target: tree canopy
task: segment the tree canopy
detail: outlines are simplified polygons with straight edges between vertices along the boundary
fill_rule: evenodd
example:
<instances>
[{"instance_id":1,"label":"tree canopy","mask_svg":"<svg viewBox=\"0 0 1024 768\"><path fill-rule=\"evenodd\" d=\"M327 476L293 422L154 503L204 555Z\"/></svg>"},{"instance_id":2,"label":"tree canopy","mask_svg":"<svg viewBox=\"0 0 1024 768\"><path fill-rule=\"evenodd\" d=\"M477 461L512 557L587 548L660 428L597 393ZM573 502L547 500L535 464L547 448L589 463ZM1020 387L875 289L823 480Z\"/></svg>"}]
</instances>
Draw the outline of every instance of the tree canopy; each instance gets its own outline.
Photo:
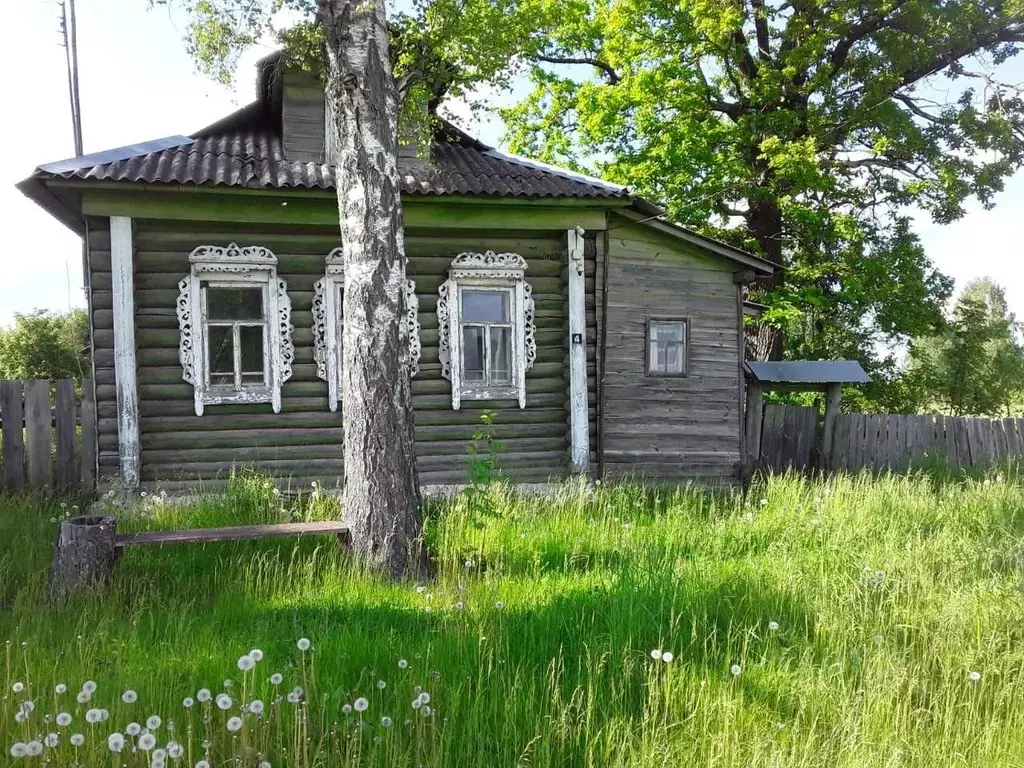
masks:
<instances>
[{"instance_id":1,"label":"tree canopy","mask_svg":"<svg viewBox=\"0 0 1024 768\"><path fill-rule=\"evenodd\" d=\"M16 314L13 327L0 330L0 379L72 379L78 381L90 372L88 329L88 319L84 310L77 309L64 313L57 313L41 310L26 314Z\"/></svg>"},{"instance_id":2,"label":"tree canopy","mask_svg":"<svg viewBox=\"0 0 1024 768\"><path fill-rule=\"evenodd\" d=\"M763 254L781 266L779 281L760 299L770 306L765 321L785 329L788 353L795 357L857 357L870 363L880 344L938 328L952 283L934 269L912 229L908 209L916 206L943 223L959 218L972 195L988 206L1024 157L1024 106L1019 89L996 79L994 69L1017 53L1024 38L1024 16L998 0L548 0L544 9L547 28L529 55L532 93L503 113L512 149L552 162L590 168L664 205L670 218Z\"/></svg>"}]
</instances>

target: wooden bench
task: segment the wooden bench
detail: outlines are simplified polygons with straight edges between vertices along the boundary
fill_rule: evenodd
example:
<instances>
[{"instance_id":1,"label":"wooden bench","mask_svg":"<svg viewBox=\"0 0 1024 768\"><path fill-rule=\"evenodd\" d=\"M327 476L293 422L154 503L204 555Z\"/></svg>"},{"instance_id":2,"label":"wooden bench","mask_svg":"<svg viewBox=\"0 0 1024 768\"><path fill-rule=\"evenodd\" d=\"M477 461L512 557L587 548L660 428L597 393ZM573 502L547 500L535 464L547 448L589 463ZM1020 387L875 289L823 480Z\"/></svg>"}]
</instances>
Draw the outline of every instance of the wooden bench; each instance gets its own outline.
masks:
<instances>
[{"instance_id":1,"label":"wooden bench","mask_svg":"<svg viewBox=\"0 0 1024 768\"><path fill-rule=\"evenodd\" d=\"M54 552L54 558L50 578L50 598L58 599L89 585L106 580L125 547L136 546L254 540L268 538L297 537L312 535L335 535L343 547L350 546L350 532L348 526L339 521L277 524L198 529L151 531L116 534L117 519L106 515L83 515L62 522Z\"/></svg>"}]
</instances>

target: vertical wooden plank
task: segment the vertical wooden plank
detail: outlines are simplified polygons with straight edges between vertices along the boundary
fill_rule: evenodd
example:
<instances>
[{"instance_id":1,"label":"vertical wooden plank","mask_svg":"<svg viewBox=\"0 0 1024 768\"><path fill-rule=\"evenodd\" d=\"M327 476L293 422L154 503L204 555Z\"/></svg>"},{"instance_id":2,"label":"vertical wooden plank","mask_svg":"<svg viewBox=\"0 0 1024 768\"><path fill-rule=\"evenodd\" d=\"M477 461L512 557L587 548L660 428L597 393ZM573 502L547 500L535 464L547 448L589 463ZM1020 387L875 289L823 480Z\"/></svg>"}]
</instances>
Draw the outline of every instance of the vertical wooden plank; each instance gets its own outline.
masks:
<instances>
[{"instance_id":1,"label":"vertical wooden plank","mask_svg":"<svg viewBox=\"0 0 1024 768\"><path fill-rule=\"evenodd\" d=\"M23 422L23 398L21 381L2 381L0 385L0 420L2 420L2 444L4 468L4 487L10 491L21 491L25 485L25 452Z\"/></svg>"},{"instance_id":2,"label":"vertical wooden plank","mask_svg":"<svg viewBox=\"0 0 1024 768\"><path fill-rule=\"evenodd\" d=\"M25 382L25 421L27 438L28 478L30 487L39 488L52 485L53 479L51 457L51 414L49 394L50 384L48 380L30 380Z\"/></svg>"},{"instance_id":3,"label":"vertical wooden plank","mask_svg":"<svg viewBox=\"0 0 1024 768\"><path fill-rule=\"evenodd\" d=\"M943 432L945 444L945 450L949 467L955 470L960 468L955 431L954 418L947 416L942 416Z\"/></svg>"},{"instance_id":4,"label":"vertical wooden plank","mask_svg":"<svg viewBox=\"0 0 1024 768\"><path fill-rule=\"evenodd\" d=\"M862 468L863 454L863 414L859 413L854 413L851 425L850 456L850 467L851 471L856 472Z\"/></svg>"},{"instance_id":5,"label":"vertical wooden plank","mask_svg":"<svg viewBox=\"0 0 1024 768\"><path fill-rule=\"evenodd\" d=\"M132 220L128 217L112 216L110 221L114 355L118 420L118 434L121 481L127 489L134 489L138 487L140 468L140 442L138 418L138 397L135 341Z\"/></svg>"},{"instance_id":6,"label":"vertical wooden plank","mask_svg":"<svg viewBox=\"0 0 1024 768\"><path fill-rule=\"evenodd\" d=\"M887 435L886 458L886 465L889 470L894 472L898 471L899 461L898 426L901 416L894 414L890 414L887 418Z\"/></svg>"},{"instance_id":7,"label":"vertical wooden plank","mask_svg":"<svg viewBox=\"0 0 1024 768\"><path fill-rule=\"evenodd\" d=\"M746 398L746 432L747 462L748 470L752 471L760 466L762 434L764 414L763 409L763 391L760 383L752 380L748 380Z\"/></svg>"},{"instance_id":8,"label":"vertical wooden plank","mask_svg":"<svg viewBox=\"0 0 1024 768\"><path fill-rule=\"evenodd\" d=\"M840 413L837 417L836 422L836 432L833 443L833 452L832 456L833 462L832 468L843 470L847 469L848 454L848 448L850 436L850 424L851 414L844 414Z\"/></svg>"},{"instance_id":9,"label":"vertical wooden plank","mask_svg":"<svg viewBox=\"0 0 1024 768\"><path fill-rule=\"evenodd\" d=\"M957 463L959 468L969 469L972 465L972 461L967 426L966 421L961 417L951 417L953 422L957 456Z\"/></svg>"},{"instance_id":10,"label":"vertical wooden plank","mask_svg":"<svg viewBox=\"0 0 1024 768\"><path fill-rule=\"evenodd\" d=\"M76 428L76 407L73 382L67 379L56 381L55 416L55 442L56 486L63 490L69 490L77 486L78 478L75 444Z\"/></svg>"},{"instance_id":11,"label":"vertical wooden plank","mask_svg":"<svg viewBox=\"0 0 1024 768\"><path fill-rule=\"evenodd\" d=\"M826 391L822 445L821 467L829 468L832 464L833 445L835 438L836 421L841 411L842 395L842 384L827 384Z\"/></svg>"},{"instance_id":12,"label":"vertical wooden plank","mask_svg":"<svg viewBox=\"0 0 1024 768\"><path fill-rule=\"evenodd\" d=\"M975 468L980 468L985 466L988 462L988 456L983 433L980 424L980 419L973 417L967 417L969 428L969 434L973 466Z\"/></svg>"},{"instance_id":13,"label":"vertical wooden plank","mask_svg":"<svg viewBox=\"0 0 1024 768\"><path fill-rule=\"evenodd\" d=\"M1003 418L1003 427L1007 440L1007 449L1008 457L1013 458L1021 456L1021 448L1020 437L1017 431L1016 422L1014 418Z\"/></svg>"},{"instance_id":14,"label":"vertical wooden plank","mask_svg":"<svg viewBox=\"0 0 1024 768\"><path fill-rule=\"evenodd\" d=\"M996 445L997 458L1000 462L1004 462L1009 456L1009 452L1008 439L1001 419L993 419L991 422Z\"/></svg>"},{"instance_id":15,"label":"vertical wooden plank","mask_svg":"<svg viewBox=\"0 0 1024 768\"><path fill-rule=\"evenodd\" d=\"M94 383L92 378L87 378L82 380L81 425L81 466L80 483L81 489L87 493L95 489L97 471L97 428Z\"/></svg>"},{"instance_id":16,"label":"vertical wooden plank","mask_svg":"<svg viewBox=\"0 0 1024 768\"><path fill-rule=\"evenodd\" d=\"M589 427L586 350L586 304L585 285L584 230L578 227L567 231L568 243L568 273L569 345L571 464L573 471L586 472L589 468Z\"/></svg>"}]
</instances>

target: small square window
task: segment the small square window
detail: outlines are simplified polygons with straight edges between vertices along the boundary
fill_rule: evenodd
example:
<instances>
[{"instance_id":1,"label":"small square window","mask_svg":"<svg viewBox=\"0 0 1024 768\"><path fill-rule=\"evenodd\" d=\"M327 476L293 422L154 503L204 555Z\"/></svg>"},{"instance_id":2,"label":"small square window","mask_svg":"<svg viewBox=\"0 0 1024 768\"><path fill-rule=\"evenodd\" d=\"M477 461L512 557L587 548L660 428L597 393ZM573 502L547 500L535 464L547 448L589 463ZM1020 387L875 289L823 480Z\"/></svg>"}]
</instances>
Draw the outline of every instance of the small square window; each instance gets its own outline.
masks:
<instances>
[{"instance_id":1,"label":"small square window","mask_svg":"<svg viewBox=\"0 0 1024 768\"><path fill-rule=\"evenodd\" d=\"M647 338L647 374L651 376L685 376L688 372L688 321L684 319L658 320L652 319L648 321Z\"/></svg>"}]
</instances>

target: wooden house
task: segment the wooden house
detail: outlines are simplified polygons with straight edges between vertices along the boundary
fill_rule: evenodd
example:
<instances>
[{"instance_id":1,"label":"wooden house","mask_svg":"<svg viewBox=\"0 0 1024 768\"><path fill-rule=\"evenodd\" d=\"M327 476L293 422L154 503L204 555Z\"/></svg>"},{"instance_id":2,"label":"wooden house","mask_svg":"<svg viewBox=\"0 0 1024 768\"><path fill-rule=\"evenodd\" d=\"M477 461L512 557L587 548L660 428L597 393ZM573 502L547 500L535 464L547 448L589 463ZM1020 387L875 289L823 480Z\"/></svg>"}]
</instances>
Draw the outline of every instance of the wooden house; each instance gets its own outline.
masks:
<instances>
[{"instance_id":1,"label":"wooden house","mask_svg":"<svg viewBox=\"0 0 1024 768\"><path fill-rule=\"evenodd\" d=\"M419 475L424 486L465 483L468 453L485 409L496 414L488 431L500 444L501 471L517 482L541 482L577 471L669 479L735 477L744 460L743 284L772 272L766 261L666 221L657 207L614 184L501 152L444 123L429 151L403 151L401 169L410 312L404 323L414 364L413 388ZM179 488L222 481L232 466L254 465L273 475L333 486L342 478L342 416L338 401L340 323L344 284L331 152L324 138L324 98L317 84L270 57L259 65L257 101L191 136L176 136L40 166L19 188L85 240L85 271L98 418L98 477L120 477L129 486Z\"/></svg>"}]
</instances>

